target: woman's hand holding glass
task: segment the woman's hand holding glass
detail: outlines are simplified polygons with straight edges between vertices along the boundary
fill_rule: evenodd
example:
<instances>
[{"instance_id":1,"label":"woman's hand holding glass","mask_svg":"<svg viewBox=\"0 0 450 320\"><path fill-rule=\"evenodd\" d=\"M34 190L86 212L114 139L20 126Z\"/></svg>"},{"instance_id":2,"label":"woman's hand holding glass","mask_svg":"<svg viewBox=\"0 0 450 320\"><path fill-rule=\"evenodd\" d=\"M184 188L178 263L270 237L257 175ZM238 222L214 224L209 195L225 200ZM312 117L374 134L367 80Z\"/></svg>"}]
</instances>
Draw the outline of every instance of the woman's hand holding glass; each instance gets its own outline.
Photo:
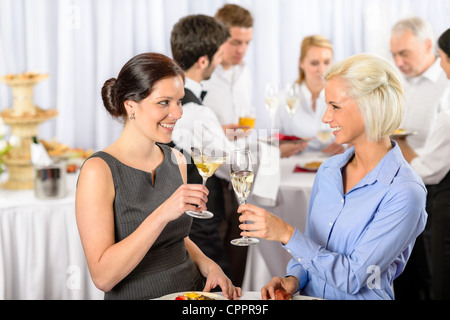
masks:
<instances>
[{"instance_id":1,"label":"woman's hand holding glass","mask_svg":"<svg viewBox=\"0 0 450 320\"><path fill-rule=\"evenodd\" d=\"M287 223L277 216L259 207L249 204L245 204L238 207L238 212L242 214L239 219L244 224L240 224L240 229L244 231L240 234L243 236L261 238L272 241L278 241L284 244L287 244L293 235L295 228ZM247 224L243 222L252 222L252 224Z\"/></svg>"},{"instance_id":2,"label":"woman's hand holding glass","mask_svg":"<svg viewBox=\"0 0 450 320\"><path fill-rule=\"evenodd\" d=\"M212 176L221 165L226 162L227 157L223 151L215 150L208 150L208 152L199 148L192 147L192 158L203 181L203 186L206 186L207 179ZM213 217L213 213L208 211L206 209L201 211L192 210L186 211L186 214L196 218L205 219L209 219Z\"/></svg>"},{"instance_id":3,"label":"woman's hand holding glass","mask_svg":"<svg viewBox=\"0 0 450 320\"><path fill-rule=\"evenodd\" d=\"M182 184L172 195L172 196L165 201L162 206L163 208L164 216L170 221L176 220L178 218L187 211L200 212L203 210L206 210L206 204L208 200L208 196L209 192L205 186L197 184Z\"/></svg>"}]
</instances>

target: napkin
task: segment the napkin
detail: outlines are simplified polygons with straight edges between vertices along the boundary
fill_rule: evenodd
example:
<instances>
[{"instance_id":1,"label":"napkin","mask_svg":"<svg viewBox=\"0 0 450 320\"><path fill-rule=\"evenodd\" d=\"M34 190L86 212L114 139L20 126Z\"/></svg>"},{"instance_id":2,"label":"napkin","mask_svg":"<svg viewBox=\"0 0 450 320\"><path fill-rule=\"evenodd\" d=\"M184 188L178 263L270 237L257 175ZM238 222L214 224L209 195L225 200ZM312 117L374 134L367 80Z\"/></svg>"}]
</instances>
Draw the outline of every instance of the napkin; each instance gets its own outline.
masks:
<instances>
[{"instance_id":1,"label":"napkin","mask_svg":"<svg viewBox=\"0 0 450 320\"><path fill-rule=\"evenodd\" d=\"M31 146L31 161L33 165L38 166L44 166L53 163L52 159L49 156L44 146L40 143L32 143Z\"/></svg>"},{"instance_id":2,"label":"napkin","mask_svg":"<svg viewBox=\"0 0 450 320\"><path fill-rule=\"evenodd\" d=\"M296 165L296 167L294 169L294 173L314 173L318 170L311 170L303 168L298 165Z\"/></svg>"},{"instance_id":3,"label":"napkin","mask_svg":"<svg viewBox=\"0 0 450 320\"><path fill-rule=\"evenodd\" d=\"M280 182L280 153L278 145L264 142L258 142L259 165L255 179L252 194L253 199L260 205L270 207L274 207L276 204Z\"/></svg>"},{"instance_id":4,"label":"napkin","mask_svg":"<svg viewBox=\"0 0 450 320\"><path fill-rule=\"evenodd\" d=\"M299 140L303 140L303 139L299 137L286 135L279 133L278 134L278 138L280 141L284 141Z\"/></svg>"}]
</instances>

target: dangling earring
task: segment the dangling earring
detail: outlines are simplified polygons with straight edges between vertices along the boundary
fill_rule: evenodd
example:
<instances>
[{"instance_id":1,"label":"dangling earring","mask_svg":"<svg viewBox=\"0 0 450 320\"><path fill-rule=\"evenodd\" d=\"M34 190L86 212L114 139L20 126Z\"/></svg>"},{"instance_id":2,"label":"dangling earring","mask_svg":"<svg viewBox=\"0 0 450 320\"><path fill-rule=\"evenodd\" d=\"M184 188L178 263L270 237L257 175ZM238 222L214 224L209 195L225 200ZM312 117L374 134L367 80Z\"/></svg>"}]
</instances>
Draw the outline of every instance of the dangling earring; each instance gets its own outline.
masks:
<instances>
[{"instance_id":1,"label":"dangling earring","mask_svg":"<svg viewBox=\"0 0 450 320\"><path fill-rule=\"evenodd\" d=\"M135 114L134 113L130 115L132 116L129 117L130 120L135 120Z\"/></svg>"}]
</instances>

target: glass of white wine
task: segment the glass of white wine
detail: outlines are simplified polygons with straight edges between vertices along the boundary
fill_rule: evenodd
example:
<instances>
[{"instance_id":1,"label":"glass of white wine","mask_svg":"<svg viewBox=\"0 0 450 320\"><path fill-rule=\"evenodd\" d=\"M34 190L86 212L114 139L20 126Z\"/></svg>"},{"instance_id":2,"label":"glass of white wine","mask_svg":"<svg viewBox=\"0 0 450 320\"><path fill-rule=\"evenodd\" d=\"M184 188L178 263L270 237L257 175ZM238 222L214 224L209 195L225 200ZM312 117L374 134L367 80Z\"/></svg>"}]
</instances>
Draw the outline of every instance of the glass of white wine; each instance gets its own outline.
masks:
<instances>
[{"instance_id":1,"label":"glass of white wine","mask_svg":"<svg viewBox=\"0 0 450 320\"><path fill-rule=\"evenodd\" d=\"M300 104L300 99L299 86L295 83L293 84L289 84L286 89L286 103L287 111L290 116L294 116Z\"/></svg>"},{"instance_id":2,"label":"glass of white wine","mask_svg":"<svg viewBox=\"0 0 450 320\"><path fill-rule=\"evenodd\" d=\"M213 175L220 166L226 162L227 156L225 152L218 150L211 150L206 153L204 149L203 151L199 148L191 147L191 154L192 158L203 181L202 184L206 186L207 179ZM187 211L186 214L196 218L205 219L211 219L214 215L211 211L202 210L201 212Z\"/></svg>"},{"instance_id":3,"label":"glass of white wine","mask_svg":"<svg viewBox=\"0 0 450 320\"><path fill-rule=\"evenodd\" d=\"M271 123L272 129L275 129L276 114L279 106L279 89L278 84L274 83L270 83L266 85L266 89L265 96L266 106L269 112L271 120Z\"/></svg>"},{"instance_id":4,"label":"glass of white wine","mask_svg":"<svg viewBox=\"0 0 450 320\"><path fill-rule=\"evenodd\" d=\"M235 150L232 157L230 166L231 172L231 180L233 188L236 194L238 199L239 205L245 204L250 194L254 178L254 175L251 154L249 150ZM241 238L235 239L231 241L231 244L238 246L247 246L259 243L259 240L255 238L249 238L245 236Z\"/></svg>"},{"instance_id":5,"label":"glass of white wine","mask_svg":"<svg viewBox=\"0 0 450 320\"><path fill-rule=\"evenodd\" d=\"M333 135L332 132L331 127L330 129L329 125L325 124L322 123L317 133L318 140L323 144L328 144L331 140Z\"/></svg>"}]
</instances>

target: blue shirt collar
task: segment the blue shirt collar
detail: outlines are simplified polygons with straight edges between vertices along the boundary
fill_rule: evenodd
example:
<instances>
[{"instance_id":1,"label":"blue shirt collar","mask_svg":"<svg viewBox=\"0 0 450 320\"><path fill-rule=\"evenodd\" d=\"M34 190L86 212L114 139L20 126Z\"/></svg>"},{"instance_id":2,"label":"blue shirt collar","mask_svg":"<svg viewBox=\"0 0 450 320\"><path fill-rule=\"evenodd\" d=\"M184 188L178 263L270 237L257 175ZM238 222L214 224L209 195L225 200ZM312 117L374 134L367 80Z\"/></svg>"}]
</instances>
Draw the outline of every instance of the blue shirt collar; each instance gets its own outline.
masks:
<instances>
[{"instance_id":1,"label":"blue shirt collar","mask_svg":"<svg viewBox=\"0 0 450 320\"><path fill-rule=\"evenodd\" d=\"M392 183L399 169L405 162L400 148L395 141L391 141L393 146L393 147L378 164L371 172L366 175L358 185L361 183L365 185L374 183L374 182L378 181L388 186ZM330 158L326 166L335 172L338 172L342 177L342 169L353 157L355 152L354 147L351 147L343 154Z\"/></svg>"}]
</instances>

